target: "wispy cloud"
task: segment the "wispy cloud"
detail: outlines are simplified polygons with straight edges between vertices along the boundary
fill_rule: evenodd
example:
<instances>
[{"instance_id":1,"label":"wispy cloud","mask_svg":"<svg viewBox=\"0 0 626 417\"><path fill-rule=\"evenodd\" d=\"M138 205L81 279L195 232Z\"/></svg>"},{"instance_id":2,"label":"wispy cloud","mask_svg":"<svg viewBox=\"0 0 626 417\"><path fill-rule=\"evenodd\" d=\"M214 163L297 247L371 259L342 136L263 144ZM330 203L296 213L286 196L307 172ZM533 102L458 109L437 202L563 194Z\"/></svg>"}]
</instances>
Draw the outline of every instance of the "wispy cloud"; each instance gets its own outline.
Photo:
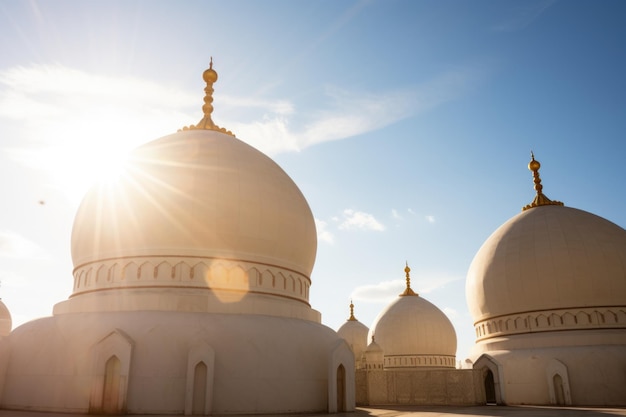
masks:
<instances>
[{"instance_id":1,"label":"wispy cloud","mask_svg":"<svg viewBox=\"0 0 626 417\"><path fill-rule=\"evenodd\" d=\"M352 298L359 301L375 303L387 303L396 298L406 287L406 281L398 278L397 280L383 281L376 284L363 285L355 288L351 295Z\"/></svg>"},{"instance_id":2,"label":"wispy cloud","mask_svg":"<svg viewBox=\"0 0 626 417\"><path fill-rule=\"evenodd\" d=\"M66 192L71 200L77 201L105 168L116 164L119 158L138 145L175 131L191 118L185 112L193 98L182 92L161 86L153 82L131 78L118 78L88 73L58 65L40 65L27 67L15 67L0 71L0 131L12 131L3 143L4 151L15 160L33 169L49 172L54 183Z\"/></svg>"},{"instance_id":3,"label":"wispy cloud","mask_svg":"<svg viewBox=\"0 0 626 417\"><path fill-rule=\"evenodd\" d=\"M364 230L383 231L386 229L384 225L377 220L372 214L367 213L350 209L345 209L342 214L343 216L339 225L339 229L344 230Z\"/></svg>"},{"instance_id":4,"label":"wispy cloud","mask_svg":"<svg viewBox=\"0 0 626 417\"><path fill-rule=\"evenodd\" d=\"M418 220L424 219L427 223L433 224L437 221L434 215L430 215L418 216L417 212L416 212L410 208L409 207L406 211L410 217L415 219L416 215ZM399 211L396 209L391 209L391 217L395 220L401 221L406 219L405 218L405 217L401 215Z\"/></svg>"},{"instance_id":5,"label":"wispy cloud","mask_svg":"<svg viewBox=\"0 0 626 417\"><path fill-rule=\"evenodd\" d=\"M478 77L478 73L474 69L461 68L440 74L418 86L405 86L402 90L374 92L349 91L332 86L325 86L323 109L307 109L306 113L295 104L287 100L251 100L219 96L220 100L229 105L237 119L227 118L224 124L239 137L269 155L290 151L299 151L311 146L326 142L345 139L386 127L406 118L414 116L462 96Z\"/></svg>"},{"instance_id":6,"label":"wispy cloud","mask_svg":"<svg viewBox=\"0 0 626 417\"><path fill-rule=\"evenodd\" d=\"M537 2L522 2L512 3L513 7L510 11L510 15L492 27L492 30L499 32L512 32L524 29L531 24L546 10L556 2L556 0L544 0Z\"/></svg>"},{"instance_id":7,"label":"wispy cloud","mask_svg":"<svg viewBox=\"0 0 626 417\"><path fill-rule=\"evenodd\" d=\"M89 73L60 65L35 65L14 67L0 71L0 115L5 131L11 126L15 138L13 155L22 161L44 160L37 168L53 171L60 165L76 169L62 181L84 181L83 188L94 180L87 174L109 154L119 155L145 142L170 133L199 120L200 94L177 90L149 80ZM373 92L349 91L331 86L324 88L322 108L301 110L297 104L287 99L246 98L215 94L219 117L214 118L217 124L233 131L238 137L270 155L282 152L298 151L320 143L343 139L379 129L457 98L472 84L476 75L472 70L460 69L441 74L418 86L406 86L400 90ZM379 222L369 222L371 228L380 228ZM62 158L46 158L52 154Z\"/></svg>"},{"instance_id":8,"label":"wispy cloud","mask_svg":"<svg viewBox=\"0 0 626 417\"><path fill-rule=\"evenodd\" d=\"M50 257L40 246L18 234L12 232L0 231L0 257L19 259L49 259Z\"/></svg>"},{"instance_id":9,"label":"wispy cloud","mask_svg":"<svg viewBox=\"0 0 626 417\"><path fill-rule=\"evenodd\" d=\"M327 226L327 222L315 218L315 222L317 231L317 237L318 241L323 242L330 244L334 244L334 235L328 230Z\"/></svg>"},{"instance_id":10,"label":"wispy cloud","mask_svg":"<svg viewBox=\"0 0 626 417\"><path fill-rule=\"evenodd\" d=\"M375 284L363 285L355 288L351 295L353 299L365 302L378 303L388 303L397 297L406 287L406 283L405 279L386 280ZM427 294L443 287L452 282L464 279L463 277L450 276L438 273L431 273L424 276L415 277L411 276L411 288L420 294ZM452 311L449 317L453 317Z\"/></svg>"}]
</instances>

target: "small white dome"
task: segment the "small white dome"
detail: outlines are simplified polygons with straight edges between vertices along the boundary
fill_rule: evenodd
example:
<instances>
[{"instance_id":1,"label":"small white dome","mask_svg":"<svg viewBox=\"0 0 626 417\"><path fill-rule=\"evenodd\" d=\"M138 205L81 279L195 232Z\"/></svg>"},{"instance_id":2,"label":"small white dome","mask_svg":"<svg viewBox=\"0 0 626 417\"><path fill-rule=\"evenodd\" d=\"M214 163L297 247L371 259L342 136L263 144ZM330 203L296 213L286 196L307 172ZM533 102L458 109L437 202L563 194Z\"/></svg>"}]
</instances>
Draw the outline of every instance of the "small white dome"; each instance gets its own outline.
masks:
<instances>
[{"instance_id":1,"label":"small white dome","mask_svg":"<svg viewBox=\"0 0 626 417\"><path fill-rule=\"evenodd\" d=\"M457 346L456 334L453 325L444 313L434 305L420 296L413 296L400 296L379 314L372 327L370 334L374 335L377 343L381 346L387 356L416 355L445 355L455 357Z\"/></svg>"},{"instance_id":2,"label":"small white dome","mask_svg":"<svg viewBox=\"0 0 626 417\"><path fill-rule=\"evenodd\" d=\"M337 331L338 335L345 340L351 348L357 362L359 362L367 346L369 328L355 318L353 312L353 304L351 304L351 313L350 317Z\"/></svg>"},{"instance_id":3,"label":"small white dome","mask_svg":"<svg viewBox=\"0 0 626 417\"><path fill-rule=\"evenodd\" d=\"M336 331L342 338L346 340L351 347L353 346L366 347L367 343L367 337L369 332L369 328L357 320L348 320ZM355 354L356 357L356 351Z\"/></svg>"},{"instance_id":4,"label":"small white dome","mask_svg":"<svg viewBox=\"0 0 626 417\"><path fill-rule=\"evenodd\" d=\"M11 315L8 309L4 303L0 299L0 337L9 335L12 329L12 320Z\"/></svg>"},{"instance_id":5,"label":"small white dome","mask_svg":"<svg viewBox=\"0 0 626 417\"><path fill-rule=\"evenodd\" d=\"M369 353L374 353L383 352L383 351L379 344L377 343L376 342L374 338L373 337L371 341L368 345L366 349L366 352Z\"/></svg>"},{"instance_id":6,"label":"small white dome","mask_svg":"<svg viewBox=\"0 0 626 417\"><path fill-rule=\"evenodd\" d=\"M373 335L376 341L384 351L386 368L393 367L455 367L456 363L455 357L457 348L457 341L455 329L449 319L441 310L431 303L413 292L410 287L408 274L410 270L407 265L407 290L378 315L370 331L370 340Z\"/></svg>"}]
</instances>

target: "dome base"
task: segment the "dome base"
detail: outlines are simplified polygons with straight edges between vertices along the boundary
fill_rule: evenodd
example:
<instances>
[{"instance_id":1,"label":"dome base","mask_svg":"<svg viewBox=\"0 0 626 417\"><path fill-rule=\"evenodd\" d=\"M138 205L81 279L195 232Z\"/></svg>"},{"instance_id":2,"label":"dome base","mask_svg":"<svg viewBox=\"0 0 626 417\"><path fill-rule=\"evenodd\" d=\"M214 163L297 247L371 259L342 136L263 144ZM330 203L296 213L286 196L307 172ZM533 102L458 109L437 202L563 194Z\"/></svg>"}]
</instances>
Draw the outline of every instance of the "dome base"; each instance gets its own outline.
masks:
<instances>
[{"instance_id":1,"label":"dome base","mask_svg":"<svg viewBox=\"0 0 626 417\"><path fill-rule=\"evenodd\" d=\"M343 366L346 409L354 408L354 359L344 341L332 330L320 324L298 319L242 314L237 315L178 312L131 312L64 314L32 321L15 329L10 336L11 358L6 373L3 402L3 408L79 413L96 412L117 412L133 414L276 414L285 413L328 412L332 401L336 404L338 367Z\"/></svg>"}]
</instances>

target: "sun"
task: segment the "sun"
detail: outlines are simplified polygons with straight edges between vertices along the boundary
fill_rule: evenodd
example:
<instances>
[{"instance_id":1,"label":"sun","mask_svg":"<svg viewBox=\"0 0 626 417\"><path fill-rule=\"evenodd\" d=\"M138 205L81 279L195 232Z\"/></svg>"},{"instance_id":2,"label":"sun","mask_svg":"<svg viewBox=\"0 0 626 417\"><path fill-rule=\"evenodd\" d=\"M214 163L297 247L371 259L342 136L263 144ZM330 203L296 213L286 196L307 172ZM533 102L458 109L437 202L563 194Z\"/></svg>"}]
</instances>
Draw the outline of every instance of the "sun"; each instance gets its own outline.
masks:
<instances>
[{"instance_id":1,"label":"sun","mask_svg":"<svg viewBox=\"0 0 626 417\"><path fill-rule=\"evenodd\" d=\"M136 129L131 129L132 123L120 115L108 118L114 122L111 126L94 131L93 129L77 129L66 133L61 140L45 149L41 149L41 166L49 176L48 182L61 191L73 205L77 206L91 187L97 185L113 186L125 176L130 166L130 152L139 145L137 138L142 136L135 134Z\"/></svg>"},{"instance_id":2,"label":"sun","mask_svg":"<svg viewBox=\"0 0 626 417\"><path fill-rule=\"evenodd\" d=\"M107 185L111 185L115 183L126 174L129 162L129 151L108 149L106 152L100 154L95 158L93 160L93 164L90 169L94 183L98 183Z\"/></svg>"}]
</instances>

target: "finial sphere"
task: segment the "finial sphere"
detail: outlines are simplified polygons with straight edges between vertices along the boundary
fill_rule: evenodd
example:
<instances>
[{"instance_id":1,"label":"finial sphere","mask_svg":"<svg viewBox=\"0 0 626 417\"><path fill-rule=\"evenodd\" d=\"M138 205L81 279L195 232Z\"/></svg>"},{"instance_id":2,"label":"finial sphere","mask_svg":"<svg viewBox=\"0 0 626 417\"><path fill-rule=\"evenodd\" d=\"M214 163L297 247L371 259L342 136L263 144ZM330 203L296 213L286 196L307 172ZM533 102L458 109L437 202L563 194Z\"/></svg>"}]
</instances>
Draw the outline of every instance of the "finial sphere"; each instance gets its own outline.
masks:
<instances>
[{"instance_id":1,"label":"finial sphere","mask_svg":"<svg viewBox=\"0 0 626 417\"><path fill-rule=\"evenodd\" d=\"M540 163L533 158L529 163L528 165L528 169L532 171L536 171L539 170L540 166L541 166Z\"/></svg>"},{"instance_id":2,"label":"finial sphere","mask_svg":"<svg viewBox=\"0 0 626 417\"><path fill-rule=\"evenodd\" d=\"M218 75L216 71L211 68L209 68L203 72L203 80L207 83L214 83L218 80Z\"/></svg>"}]
</instances>

